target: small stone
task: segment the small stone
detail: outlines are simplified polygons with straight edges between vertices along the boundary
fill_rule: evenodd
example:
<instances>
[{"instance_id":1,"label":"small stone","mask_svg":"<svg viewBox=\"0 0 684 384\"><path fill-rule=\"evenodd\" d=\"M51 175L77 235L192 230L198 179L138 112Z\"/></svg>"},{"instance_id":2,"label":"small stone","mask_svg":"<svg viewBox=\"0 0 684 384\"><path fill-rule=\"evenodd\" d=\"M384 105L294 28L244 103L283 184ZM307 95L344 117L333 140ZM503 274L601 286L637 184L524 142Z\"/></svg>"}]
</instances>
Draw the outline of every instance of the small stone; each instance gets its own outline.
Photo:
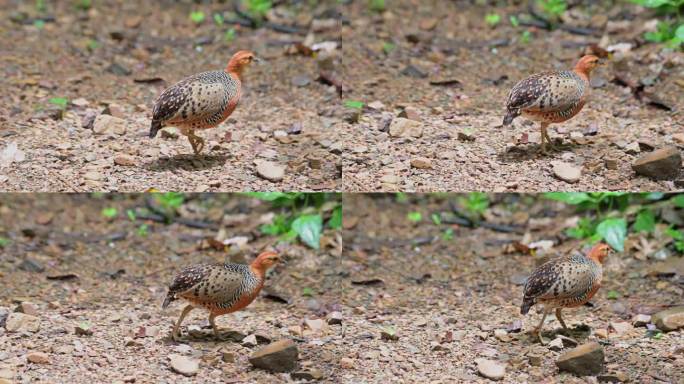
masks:
<instances>
[{"instance_id":1,"label":"small stone","mask_svg":"<svg viewBox=\"0 0 684 384\"><path fill-rule=\"evenodd\" d=\"M611 373L597 376L597 380L602 383L624 383L629 381L629 377L626 373L622 372L614 372L616 373Z\"/></svg>"},{"instance_id":2,"label":"small stone","mask_svg":"<svg viewBox=\"0 0 684 384\"><path fill-rule=\"evenodd\" d=\"M295 75L292 79L292 84L295 86L300 87L304 87L310 84L311 80L310 76L305 75L301 74L303 75Z\"/></svg>"},{"instance_id":3,"label":"small stone","mask_svg":"<svg viewBox=\"0 0 684 384\"><path fill-rule=\"evenodd\" d=\"M509 336L507 331L503 329L496 329L495 331L494 329L494 334L495 338L499 340L499 341L506 342L510 341L510 336Z\"/></svg>"},{"instance_id":4,"label":"small stone","mask_svg":"<svg viewBox=\"0 0 684 384\"><path fill-rule=\"evenodd\" d=\"M389 174L388 175L384 175L380 178L380 182L382 183L393 184L397 184L400 182L400 178L398 176Z\"/></svg>"},{"instance_id":5,"label":"small stone","mask_svg":"<svg viewBox=\"0 0 684 384\"><path fill-rule=\"evenodd\" d=\"M478 373L484 377L488 378L492 380L499 380L503 379L505 374L506 366L499 363L495 361L486 359L476 359Z\"/></svg>"},{"instance_id":6,"label":"small stone","mask_svg":"<svg viewBox=\"0 0 684 384\"><path fill-rule=\"evenodd\" d=\"M385 108L385 106L381 101L377 100L368 104L368 107L375 110L381 110Z\"/></svg>"},{"instance_id":7,"label":"small stone","mask_svg":"<svg viewBox=\"0 0 684 384\"><path fill-rule=\"evenodd\" d=\"M473 133L469 130L465 131L459 131L457 135L458 140L463 141L468 141L470 142L475 141L475 137Z\"/></svg>"},{"instance_id":8,"label":"small stone","mask_svg":"<svg viewBox=\"0 0 684 384\"><path fill-rule=\"evenodd\" d=\"M641 152L641 150L638 142L634 141L636 142L629 143L624 149L627 154L637 154Z\"/></svg>"},{"instance_id":9,"label":"small stone","mask_svg":"<svg viewBox=\"0 0 684 384\"><path fill-rule=\"evenodd\" d=\"M398 117L404 118L415 121L420 121L420 113L418 109L414 107L410 106L407 106L401 110L398 115Z\"/></svg>"},{"instance_id":10,"label":"small stone","mask_svg":"<svg viewBox=\"0 0 684 384\"><path fill-rule=\"evenodd\" d=\"M410 160L411 167L418 169L431 169L432 167L432 162L429 158L421 157L417 157Z\"/></svg>"},{"instance_id":11,"label":"small stone","mask_svg":"<svg viewBox=\"0 0 684 384\"><path fill-rule=\"evenodd\" d=\"M601 328L594 330L594 335L599 338L603 339L607 339L608 337L608 333L607 329Z\"/></svg>"},{"instance_id":12,"label":"small stone","mask_svg":"<svg viewBox=\"0 0 684 384\"><path fill-rule=\"evenodd\" d=\"M85 107L89 105L89 101L84 98L77 98L73 100L72 99L71 104L77 107Z\"/></svg>"},{"instance_id":13,"label":"small stone","mask_svg":"<svg viewBox=\"0 0 684 384\"><path fill-rule=\"evenodd\" d=\"M341 368L346 369L353 369L355 365L355 361L354 360L350 358L344 357L345 358L341 358L339 362Z\"/></svg>"},{"instance_id":14,"label":"small stone","mask_svg":"<svg viewBox=\"0 0 684 384\"><path fill-rule=\"evenodd\" d=\"M41 273L45 271L45 267L42 264L35 260L30 258L25 258L21 263L19 266L19 269L29 272L32 272Z\"/></svg>"},{"instance_id":15,"label":"small stone","mask_svg":"<svg viewBox=\"0 0 684 384\"><path fill-rule=\"evenodd\" d=\"M297 347L292 340L288 339L278 341L274 342L259 350L254 353L249 357L249 361L253 366L273 372L286 372L294 370L297 366L298 352Z\"/></svg>"},{"instance_id":16,"label":"small stone","mask_svg":"<svg viewBox=\"0 0 684 384\"><path fill-rule=\"evenodd\" d=\"M632 164L632 168L638 175L642 175L657 180L674 180L679 176L682 166L682 160L680 152L673 146L668 146L644 155L640 157Z\"/></svg>"},{"instance_id":17,"label":"small stone","mask_svg":"<svg viewBox=\"0 0 684 384\"><path fill-rule=\"evenodd\" d=\"M192 376L196 375L199 369L199 363L197 360L178 354L171 354L169 356L171 368L176 372L181 374L185 376Z\"/></svg>"},{"instance_id":18,"label":"small stone","mask_svg":"<svg viewBox=\"0 0 684 384\"><path fill-rule=\"evenodd\" d=\"M684 306L678 306L657 313L652 316L652 323L656 325L656 327L662 331L666 332L673 331L680 328L684 328Z\"/></svg>"},{"instance_id":19,"label":"small stone","mask_svg":"<svg viewBox=\"0 0 684 384\"><path fill-rule=\"evenodd\" d=\"M256 335L252 334L250 334L242 340L242 345L248 347L253 347L257 346L258 342L257 343Z\"/></svg>"},{"instance_id":20,"label":"small stone","mask_svg":"<svg viewBox=\"0 0 684 384\"><path fill-rule=\"evenodd\" d=\"M543 359L541 355L531 354L533 355L528 355L528 361L531 366L541 366L542 364Z\"/></svg>"},{"instance_id":21,"label":"small stone","mask_svg":"<svg viewBox=\"0 0 684 384\"><path fill-rule=\"evenodd\" d=\"M125 135L127 128L126 121L120 118L105 114L101 114L95 118L93 129L94 134L112 134Z\"/></svg>"},{"instance_id":22,"label":"small stone","mask_svg":"<svg viewBox=\"0 0 684 384\"><path fill-rule=\"evenodd\" d=\"M135 166L135 160L130 156L122 154L123 155L118 155L114 158L114 162L116 165L125 166Z\"/></svg>"},{"instance_id":23,"label":"small stone","mask_svg":"<svg viewBox=\"0 0 684 384\"><path fill-rule=\"evenodd\" d=\"M677 134L673 134L672 137L674 141L675 142L679 144L684 144L684 133L675 133Z\"/></svg>"},{"instance_id":24,"label":"small stone","mask_svg":"<svg viewBox=\"0 0 684 384\"><path fill-rule=\"evenodd\" d=\"M637 314L632 318L632 322L633 326L637 327L641 327L645 326L650 323L651 323L651 315L643 314Z\"/></svg>"},{"instance_id":25,"label":"small stone","mask_svg":"<svg viewBox=\"0 0 684 384\"><path fill-rule=\"evenodd\" d=\"M23 302L17 307L16 311L27 315L36 316L38 315L38 309L36 305L36 304L29 302Z\"/></svg>"},{"instance_id":26,"label":"small stone","mask_svg":"<svg viewBox=\"0 0 684 384\"><path fill-rule=\"evenodd\" d=\"M74 327L74 331L76 335L83 336L90 336L94 333L93 332L89 325L85 323L84 323L77 325Z\"/></svg>"},{"instance_id":27,"label":"small stone","mask_svg":"<svg viewBox=\"0 0 684 384\"><path fill-rule=\"evenodd\" d=\"M553 172L555 176L559 179L569 183L574 183L578 182L581 176L581 169L569 163L561 162L553 162Z\"/></svg>"},{"instance_id":28,"label":"small stone","mask_svg":"<svg viewBox=\"0 0 684 384\"><path fill-rule=\"evenodd\" d=\"M267 161L260 161L257 166L257 174L261 177L268 180L273 182L277 182L281 181L284 177L285 172L285 168L273 162Z\"/></svg>"},{"instance_id":29,"label":"small stone","mask_svg":"<svg viewBox=\"0 0 684 384\"><path fill-rule=\"evenodd\" d=\"M122 119L126 116L125 115L123 108L118 104L114 103L110 103L107 107L102 113L107 114L117 118Z\"/></svg>"},{"instance_id":30,"label":"small stone","mask_svg":"<svg viewBox=\"0 0 684 384\"><path fill-rule=\"evenodd\" d=\"M382 330L381 333L381 339L384 340L393 341L397 341L399 338L395 331Z\"/></svg>"},{"instance_id":31,"label":"small stone","mask_svg":"<svg viewBox=\"0 0 684 384\"><path fill-rule=\"evenodd\" d=\"M100 181L104 179L104 175L102 173L95 171L89 171L84 174L84 179L87 180L96 181Z\"/></svg>"},{"instance_id":32,"label":"small stone","mask_svg":"<svg viewBox=\"0 0 684 384\"><path fill-rule=\"evenodd\" d=\"M38 317L21 313L16 312L8 314L5 324L5 329L9 332L29 332L36 333L40 328L40 320Z\"/></svg>"},{"instance_id":33,"label":"small stone","mask_svg":"<svg viewBox=\"0 0 684 384\"><path fill-rule=\"evenodd\" d=\"M579 376L594 376L598 374L603 370L604 362L604 354L603 349L597 342L591 342L579 346L564 353L556 360L557 367L562 371L566 371Z\"/></svg>"},{"instance_id":34,"label":"small stone","mask_svg":"<svg viewBox=\"0 0 684 384\"><path fill-rule=\"evenodd\" d=\"M618 322L610 322L609 327L619 336L623 335L629 332L633 329L633 326L629 323L627 322L622 321Z\"/></svg>"},{"instance_id":35,"label":"small stone","mask_svg":"<svg viewBox=\"0 0 684 384\"><path fill-rule=\"evenodd\" d=\"M235 353L231 351L227 351L223 350L222 352L221 350L221 358L223 362L230 363L234 363L236 359L236 357Z\"/></svg>"},{"instance_id":36,"label":"small stone","mask_svg":"<svg viewBox=\"0 0 684 384\"><path fill-rule=\"evenodd\" d=\"M4 328L6 323L7 318L11 312L9 307L0 307L0 328Z\"/></svg>"},{"instance_id":37,"label":"small stone","mask_svg":"<svg viewBox=\"0 0 684 384\"><path fill-rule=\"evenodd\" d=\"M291 378L295 380L304 380L309 381L316 380L320 380L325 377L322 371L314 368L309 369L291 373Z\"/></svg>"},{"instance_id":38,"label":"small stone","mask_svg":"<svg viewBox=\"0 0 684 384\"><path fill-rule=\"evenodd\" d=\"M559 351L563 349L564 347L563 340L559 338L554 338L547 346L548 348L553 351Z\"/></svg>"},{"instance_id":39,"label":"small stone","mask_svg":"<svg viewBox=\"0 0 684 384\"><path fill-rule=\"evenodd\" d=\"M329 325L335 325L342 324L343 317L341 312L337 311L332 311L334 312L329 313L327 317L327 321Z\"/></svg>"},{"instance_id":40,"label":"small stone","mask_svg":"<svg viewBox=\"0 0 684 384\"><path fill-rule=\"evenodd\" d=\"M322 319L305 319L304 323L310 330L316 333L326 332L327 328L326 322Z\"/></svg>"},{"instance_id":41,"label":"small stone","mask_svg":"<svg viewBox=\"0 0 684 384\"><path fill-rule=\"evenodd\" d=\"M606 169L613 170L619 169L618 168L618 161L615 159L611 158L608 158L604 159L604 162Z\"/></svg>"},{"instance_id":42,"label":"small stone","mask_svg":"<svg viewBox=\"0 0 684 384\"><path fill-rule=\"evenodd\" d=\"M423 132L422 124L416 121L398 117L392 120L390 124L389 132L390 136L395 137L402 137L406 138L410 137L417 138L422 136Z\"/></svg>"},{"instance_id":43,"label":"small stone","mask_svg":"<svg viewBox=\"0 0 684 384\"><path fill-rule=\"evenodd\" d=\"M32 363L39 364L49 364L49 357L46 353L40 352L31 352L26 355L27 360Z\"/></svg>"}]
</instances>

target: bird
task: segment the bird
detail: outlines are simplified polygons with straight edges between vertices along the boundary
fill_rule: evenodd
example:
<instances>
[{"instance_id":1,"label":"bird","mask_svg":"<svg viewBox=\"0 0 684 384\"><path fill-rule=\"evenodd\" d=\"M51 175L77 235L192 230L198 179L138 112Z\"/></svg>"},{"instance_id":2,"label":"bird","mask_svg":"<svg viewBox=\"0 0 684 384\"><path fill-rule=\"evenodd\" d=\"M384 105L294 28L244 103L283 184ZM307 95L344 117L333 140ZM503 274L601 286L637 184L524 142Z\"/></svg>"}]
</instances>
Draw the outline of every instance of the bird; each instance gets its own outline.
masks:
<instances>
[{"instance_id":1,"label":"bird","mask_svg":"<svg viewBox=\"0 0 684 384\"><path fill-rule=\"evenodd\" d=\"M158 96L153 108L153 115L150 127L149 137L154 138L159 130L166 126L176 126L183 135L187 136L195 154L200 153L204 146L204 140L195 134L196 130L212 128L217 126L227 119L236 108L241 97L241 88L243 73L251 63L260 61L253 52L243 50L235 53L227 64L225 70L202 72L186 78L166 89Z\"/></svg>"},{"instance_id":2,"label":"bird","mask_svg":"<svg viewBox=\"0 0 684 384\"><path fill-rule=\"evenodd\" d=\"M172 334L172 338L177 341L180 337L180 327L183 320L193 308L202 308L209 311L209 321L215 336L219 337L219 332L215 322L215 317L238 311L246 307L256 298L263 286L267 270L280 261L280 256L274 252L267 251L260 253L250 265L233 263L225 264L199 264L186 267L177 274L169 287L168 292L162 305L162 309L166 309L170 303L178 299L182 299L188 302L174 326Z\"/></svg>"},{"instance_id":3,"label":"bird","mask_svg":"<svg viewBox=\"0 0 684 384\"><path fill-rule=\"evenodd\" d=\"M546 155L546 142L553 146L547 131L548 126L552 123L559 123L569 120L580 112L587 101L590 91L590 85L589 81L591 72L598 67L604 65L596 55L585 55L578 61L573 70L544 72L533 75L518 82L511 90L508 96L506 104L507 112L503 121L503 126L509 126L517 116L522 115L534 121L539 121L541 125L541 153Z\"/></svg>"},{"instance_id":4,"label":"bird","mask_svg":"<svg viewBox=\"0 0 684 384\"><path fill-rule=\"evenodd\" d=\"M543 315L539 324L534 330L541 343L545 343L540 333L545 319L555 308L556 317L564 329L568 329L561 315L561 309L581 306L590 300L596 293L601 286L603 270L602 266L611 249L606 243L598 243L585 255L578 252L574 252L568 255L553 259L541 265L530 276L525 283L523 301L521 307L521 314L526 315L534 304L541 304L543 308Z\"/></svg>"}]
</instances>

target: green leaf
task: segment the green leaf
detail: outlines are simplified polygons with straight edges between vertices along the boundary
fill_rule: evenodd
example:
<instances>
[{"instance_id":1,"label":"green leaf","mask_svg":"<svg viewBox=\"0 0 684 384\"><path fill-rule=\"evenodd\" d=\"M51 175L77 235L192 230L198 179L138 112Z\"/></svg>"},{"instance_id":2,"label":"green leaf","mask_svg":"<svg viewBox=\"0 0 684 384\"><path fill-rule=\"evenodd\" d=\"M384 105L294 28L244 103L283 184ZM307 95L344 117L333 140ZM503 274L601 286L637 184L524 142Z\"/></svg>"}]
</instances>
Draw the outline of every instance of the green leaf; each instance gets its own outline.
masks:
<instances>
[{"instance_id":1,"label":"green leaf","mask_svg":"<svg viewBox=\"0 0 684 384\"><path fill-rule=\"evenodd\" d=\"M645 209L640 211L636 218L635 222L633 226L633 229L638 232L653 232L655 228L655 216L650 209Z\"/></svg>"},{"instance_id":2,"label":"green leaf","mask_svg":"<svg viewBox=\"0 0 684 384\"><path fill-rule=\"evenodd\" d=\"M625 219L621 218L610 218L604 220L597 226L596 231L612 248L620 252L624 251L624 243L627 232L627 224Z\"/></svg>"},{"instance_id":3,"label":"green leaf","mask_svg":"<svg viewBox=\"0 0 684 384\"><path fill-rule=\"evenodd\" d=\"M263 18L273 6L271 0L243 0L243 4L247 9L250 14L259 18Z\"/></svg>"},{"instance_id":4,"label":"green leaf","mask_svg":"<svg viewBox=\"0 0 684 384\"><path fill-rule=\"evenodd\" d=\"M407 214L407 219L413 223L417 223L421 221L422 220L422 216L420 212L411 212Z\"/></svg>"},{"instance_id":5,"label":"green leaf","mask_svg":"<svg viewBox=\"0 0 684 384\"><path fill-rule=\"evenodd\" d=\"M194 11L190 13L190 19L196 24L201 24L205 19L205 14L201 11Z\"/></svg>"},{"instance_id":6,"label":"green leaf","mask_svg":"<svg viewBox=\"0 0 684 384\"><path fill-rule=\"evenodd\" d=\"M454 232L452 228L448 228L443 232L442 237L442 239L446 241L448 240L452 240L454 237Z\"/></svg>"},{"instance_id":7,"label":"green leaf","mask_svg":"<svg viewBox=\"0 0 684 384\"><path fill-rule=\"evenodd\" d=\"M434 224L440 226L442 222L440 214L436 213L433 213L431 216L431 218Z\"/></svg>"},{"instance_id":8,"label":"green leaf","mask_svg":"<svg viewBox=\"0 0 684 384\"><path fill-rule=\"evenodd\" d=\"M511 15L510 17L509 15L509 20L512 26L517 27L518 27L520 23L519 24L519 20L516 15Z\"/></svg>"},{"instance_id":9,"label":"green leaf","mask_svg":"<svg viewBox=\"0 0 684 384\"><path fill-rule=\"evenodd\" d=\"M684 24L680 24L682 25L679 25L675 32L675 37L683 41L684 41Z\"/></svg>"},{"instance_id":10,"label":"green leaf","mask_svg":"<svg viewBox=\"0 0 684 384\"><path fill-rule=\"evenodd\" d=\"M107 207L109 208L104 208L101 213L102 213L103 216L110 219L116 217L118 213L117 209L113 207Z\"/></svg>"},{"instance_id":11,"label":"green leaf","mask_svg":"<svg viewBox=\"0 0 684 384\"><path fill-rule=\"evenodd\" d=\"M289 196L286 194L288 193L280 192L246 192L245 195L266 201L273 201L280 198Z\"/></svg>"},{"instance_id":12,"label":"green leaf","mask_svg":"<svg viewBox=\"0 0 684 384\"><path fill-rule=\"evenodd\" d=\"M229 28L224 34L224 40L227 42L231 42L235 39L236 35L236 30L233 28Z\"/></svg>"},{"instance_id":13,"label":"green leaf","mask_svg":"<svg viewBox=\"0 0 684 384\"><path fill-rule=\"evenodd\" d=\"M391 53L396 47L396 45L392 43L388 42L386 42L384 43L382 48L384 53L387 54Z\"/></svg>"},{"instance_id":14,"label":"green leaf","mask_svg":"<svg viewBox=\"0 0 684 384\"><path fill-rule=\"evenodd\" d=\"M543 195L548 199L559 201L563 202L567 204L575 205L591 200L591 198L588 193L582 192L550 192Z\"/></svg>"},{"instance_id":15,"label":"green leaf","mask_svg":"<svg viewBox=\"0 0 684 384\"><path fill-rule=\"evenodd\" d=\"M49 101L52 104L58 105L61 109L65 110L67 108L68 102L68 98L56 97L54 98L50 98Z\"/></svg>"},{"instance_id":16,"label":"green leaf","mask_svg":"<svg viewBox=\"0 0 684 384\"><path fill-rule=\"evenodd\" d=\"M213 15L213 19L216 24L219 25L223 25L224 23L224 18L222 14L220 13L214 13Z\"/></svg>"},{"instance_id":17,"label":"green leaf","mask_svg":"<svg viewBox=\"0 0 684 384\"><path fill-rule=\"evenodd\" d=\"M498 25L501 19L501 16L497 14L487 14L485 17L485 22L491 27Z\"/></svg>"},{"instance_id":18,"label":"green leaf","mask_svg":"<svg viewBox=\"0 0 684 384\"><path fill-rule=\"evenodd\" d=\"M342 206L340 205L334 209L333 213L331 217L328 222L328 226L333 229L337 229L341 228L342 224L343 213L342 212Z\"/></svg>"},{"instance_id":19,"label":"green leaf","mask_svg":"<svg viewBox=\"0 0 684 384\"><path fill-rule=\"evenodd\" d=\"M136 214L134 210L130 209L129 208L126 212L127 216L131 222L136 220Z\"/></svg>"},{"instance_id":20,"label":"green leaf","mask_svg":"<svg viewBox=\"0 0 684 384\"><path fill-rule=\"evenodd\" d=\"M310 297L314 296L314 291L312 288L308 287L304 287L302 290L302 296Z\"/></svg>"},{"instance_id":21,"label":"green leaf","mask_svg":"<svg viewBox=\"0 0 684 384\"><path fill-rule=\"evenodd\" d=\"M137 232L138 236L142 237L146 237L148 234L148 228L149 228L147 224L141 224L137 230Z\"/></svg>"},{"instance_id":22,"label":"green leaf","mask_svg":"<svg viewBox=\"0 0 684 384\"><path fill-rule=\"evenodd\" d=\"M672 200L673 204L677 207L682 208L684 208L684 194L679 194L672 198Z\"/></svg>"},{"instance_id":23,"label":"green leaf","mask_svg":"<svg viewBox=\"0 0 684 384\"><path fill-rule=\"evenodd\" d=\"M529 43L532 38L532 34L531 33L529 30L526 30L521 33L520 40L521 43L525 44Z\"/></svg>"},{"instance_id":24,"label":"green leaf","mask_svg":"<svg viewBox=\"0 0 684 384\"><path fill-rule=\"evenodd\" d=\"M361 109L364 107L364 103L360 101L351 100L347 100L344 102L344 106L348 108Z\"/></svg>"},{"instance_id":25,"label":"green leaf","mask_svg":"<svg viewBox=\"0 0 684 384\"><path fill-rule=\"evenodd\" d=\"M41 19L36 19L33 24L34 24L35 27L40 30L41 29L43 29L45 25L45 21Z\"/></svg>"},{"instance_id":26,"label":"green leaf","mask_svg":"<svg viewBox=\"0 0 684 384\"><path fill-rule=\"evenodd\" d=\"M298 235L301 240L306 244L315 249L319 249L320 245L320 237L322 229L322 219L320 215L303 215L294 220L291 227Z\"/></svg>"},{"instance_id":27,"label":"green leaf","mask_svg":"<svg viewBox=\"0 0 684 384\"><path fill-rule=\"evenodd\" d=\"M0 237L0 248L4 248L5 247L11 243L11 240L8 239L3 237Z\"/></svg>"},{"instance_id":28,"label":"green leaf","mask_svg":"<svg viewBox=\"0 0 684 384\"><path fill-rule=\"evenodd\" d=\"M611 300L615 300L619 298L619 296L620 296L618 292L614 290L609 290L607 294L607 298Z\"/></svg>"},{"instance_id":29,"label":"green leaf","mask_svg":"<svg viewBox=\"0 0 684 384\"><path fill-rule=\"evenodd\" d=\"M385 9L385 0L370 0L370 2L369 7L371 11L378 12L383 12Z\"/></svg>"}]
</instances>

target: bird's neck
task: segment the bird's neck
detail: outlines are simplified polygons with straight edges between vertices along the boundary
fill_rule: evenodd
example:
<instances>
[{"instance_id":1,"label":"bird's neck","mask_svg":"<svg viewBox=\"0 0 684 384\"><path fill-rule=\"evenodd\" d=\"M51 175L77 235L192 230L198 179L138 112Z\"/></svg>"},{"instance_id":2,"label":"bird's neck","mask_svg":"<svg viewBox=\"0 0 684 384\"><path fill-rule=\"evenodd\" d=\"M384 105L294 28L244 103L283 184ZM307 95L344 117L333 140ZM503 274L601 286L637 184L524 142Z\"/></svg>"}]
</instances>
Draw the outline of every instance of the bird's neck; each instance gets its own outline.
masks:
<instances>
[{"instance_id":1,"label":"bird's neck","mask_svg":"<svg viewBox=\"0 0 684 384\"><path fill-rule=\"evenodd\" d=\"M227 66L225 70L228 74L240 81L242 81L243 67L231 61Z\"/></svg>"},{"instance_id":2,"label":"bird's neck","mask_svg":"<svg viewBox=\"0 0 684 384\"><path fill-rule=\"evenodd\" d=\"M584 80L588 82L589 82L590 78L590 72L585 69L585 68L576 66L573 70L573 72L574 72Z\"/></svg>"},{"instance_id":3,"label":"bird's neck","mask_svg":"<svg viewBox=\"0 0 684 384\"><path fill-rule=\"evenodd\" d=\"M263 282L264 279L266 274L267 269L262 266L258 264L252 263L249 268L252 273L257 277L260 282Z\"/></svg>"}]
</instances>

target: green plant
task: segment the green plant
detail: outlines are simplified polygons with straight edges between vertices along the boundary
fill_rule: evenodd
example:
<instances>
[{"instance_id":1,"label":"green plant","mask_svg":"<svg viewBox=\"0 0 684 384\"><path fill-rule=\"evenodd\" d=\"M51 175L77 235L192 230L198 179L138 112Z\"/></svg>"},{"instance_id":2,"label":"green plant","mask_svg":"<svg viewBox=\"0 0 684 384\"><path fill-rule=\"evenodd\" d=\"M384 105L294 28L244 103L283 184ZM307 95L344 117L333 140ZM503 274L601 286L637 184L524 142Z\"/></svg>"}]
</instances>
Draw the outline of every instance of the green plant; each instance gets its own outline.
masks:
<instances>
[{"instance_id":1,"label":"green plant","mask_svg":"<svg viewBox=\"0 0 684 384\"><path fill-rule=\"evenodd\" d=\"M546 15L551 18L556 19L560 17L567 9L567 4L565 0L537 0L537 4Z\"/></svg>"},{"instance_id":2,"label":"green plant","mask_svg":"<svg viewBox=\"0 0 684 384\"><path fill-rule=\"evenodd\" d=\"M108 219L111 219L117 216L118 212L118 210L114 207L106 207L108 208L104 208L101 212L102 216Z\"/></svg>"},{"instance_id":3,"label":"green plant","mask_svg":"<svg viewBox=\"0 0 684 384\"><path fill-rule=\"evenodd\" d=\"M525 44L529 43L532 37L531 32L528 30L526 30L521 33L520 40L521 43Z\"/></svg>"},{"instance_id":4,"label":"green plant","mask_svg":"<svg viewBox=\"0 0 684 384\"><path fill-rule=\"evenodd\" d=\"M422 221L422 214L419 212L411 212L407 214L407 218L410 222L415 223Z\"/></svg>"},{"instance_id":5,"label":"green plant","mask_svg":"<svg viewBox=\"0 0 684 384\"><path fill-rule=\"evenodd\" d=\"M472 192L458 198L459 203L461 207L465 209L468 216L471 220L479 220L482 215L486 210L489 206L489 197L486 193L478 192Z\"/></svg>"},{"instance_id":6,"label":"green plant","mask_svg":"<svg viewBox=\"0 0 684 384\"><path fill-rule=\"evenodd\" d=\"M509 20L512 26L514 27L518 27L520 23L518 17L514 15L510 15L512 16L509 16Z\"/></svg>"},{"instance_id":7,"label":"green plant","mask_svg":"<svg viewBox=\"0 0 684 384\"><path fill-rule=\"evenodd\" d=\"M684 232L678 230L671 226L666 230L666 234L673 238L673 242L675 250L680 253L684 253Z\"/></svg>"},{"instance_id":8,"label":"green plant","mask_svg":"<svg viewBox=\"0 0 684 384\"><path fill-rule=\"evenodd\" d=\"M664 43L669 47L675 49L684 46L684 22L682 19L682 10L684 7L684 0L630 0L631 2L647 8L655 9L657 13L664 15L669 19L659 21L656 27L656 31L649 31L644 34L644 38L648 41L658 43ZM666 15L672 15L676 16L676 21L669 17Z\"/></svg>"},{"instance_id":9,"label":"green plant","mask_svg":"<svg viewBox=\"0 0 684 384\"><path fill-rule=\"evenodd\" d=\"M74 4L76 8L82 10L86 11L90 9L92 6L92 0L75 0L75 4Z\"/></svg>"},{"instance_id":10,"label":"green plant","mask_svg":"<svg viewBox=\"0 0 684 384\"><path fill-rule=\"evenodd\" d=\"M138 227L137 231L137 235L141 237L145 237L148 235L148 231L149 227L147 224L142 224Z\"/></svg>"},{"instance_id":11,"label":"green plant","mask_svg":"<svg viewBox=\"0 0 684 384\"><path fill-rule=\"evenodd\" d=\"M370 0L369 4L369 8L371 11L378 12L383 12L385 9L385 0Z\"/></svg>"},{"instance_id":12,"label":"green plant","mask_svg":"<svg viewBox=\"0 0 684 384\"><path fill-rule=\"evenodd\" d=\"M494 27L499 24L501 20L501 16L495 13L491 13L493 14L487 14L485 17L485 21L490 27Z\"/></svg>"},{"instance_id":13,"label":"green plant","mask_svg":"<svg viewBox=\"0 0 684 384\"><path fill-rule=\"evenodd\" d=\"M446 241L451 240L454 238L454 232L452 228L446 228L442 234L442 240Z\"/></svg>"},{"instance_id":14,"label":"green plant","mask_svg":"<svg viewBox=\"0 0 684 384\"><path fill-rule=\"evenodd\" d=\"M348 108L361 109L364 107L364 103L360 101L351 100L347 100L344 102L344 106Z\"/></svg>"},{"instance_id":15,"label":"green plant","mask_svg":"<svg viewBox=\"0 0 684 384\"><path fill-rule=\"evenodd\" d=\"M190 13L190 20L196 24L200 24L205 20L205 16L204 12L200 11L194 11Z\"/></svg>"},{"instance_id":16,"label":"green plant","mask_svg":"<svg viewBox=\"0 0 684 384\"><path fill-rule=\"evenodd\" d=\"M220 13L214 13L213 15L213 19L216 24L220 26L224 24L224 18L222 14Z\"/></svg>"},{"instance_id":17,"label":"green plant","mask_svg":"<svg viewBox=\"0 0 684 384\"><path fill-rule=\"evenodd\" d=\"M47 9L46 5L45 0L36 0L35 5L37 11L40 12L45 12Z\"/></svg>"},{"instance_id":18,"label":"green plant","mask_svg":"<svg viewBox=\"0 0 684 384\"><path fill-rule=\"evenodd\" d=\"M59 97L49 98L49 103L54 104L58 106L63 110L65 110L67 107L68 103L68 99L66 98Z\"/></svg>"},{"instance_id":19,"label":"green plant","mask_svg":"<svg viewBox=\"0 0 684 384\"><path fill-rule=\"evenodd\" d=\"M224 34L224 40L227 42L231 42L235 39L236 35L236 30L233 28L229 28L231 29L226 30Z\"/></svg>"},{"instance_id":20,"label":"green plant","mask_svg":"<svg viewBox=\"0 0 684 384\"><path fill-rule=\"evenodd\" d=\"M244 195L270 202L274 208L281 208L281 213L275 215L271 223L265 224L260 227L261 233L278 236L284 241L291 241L298 238L305 244L315 249L320 247L320 238L323 231L324 225L332 229L339 229L342 225L342 206L339 194L331 193L274 192L249 192ZM326 215L330 218L325 221Z\"/></svg>"},{"instance_id":21,"label":"green plant","mask_svg":"<svg viewBox=\"0 0 684 384\"><path fill-rule=\"evenodd\" d=\"M391 53L396 47L396 45L392 43L388 42L384 42L382 48L384 53L387 54Z\"/></svg>"},{"instance_id":22,"label":"green plant","mask_svg":"<svg viewBox=\"0 0 684 384\"><path fill-rule=\"evenodd\" d=\"M273 6L271 0L243 0L242 2L244 7L245 7L251 16L259 20L263 19L263 18Z\"/></svg>"},{"instance_id":23,"label":"green plant","mask_svg":"<svg viewBox=\"0 0 684 384\"><path fill-rule=\"evenodd\" d=\"M302 290L302 296L309 297L313 297L314 295L314 291L312 288L308 287L304 287Z\"/></svg>"},{"instance_id":24,"label":"green plant","mask_svg":"<svg viewBox=\"0 0 684 384\"><path fill-rule=\"evenodd\" d=\"M8 239L0 236L0 248L3 248L7 246L11 243L11 240Z\"/></svg>"}]
</instances>

